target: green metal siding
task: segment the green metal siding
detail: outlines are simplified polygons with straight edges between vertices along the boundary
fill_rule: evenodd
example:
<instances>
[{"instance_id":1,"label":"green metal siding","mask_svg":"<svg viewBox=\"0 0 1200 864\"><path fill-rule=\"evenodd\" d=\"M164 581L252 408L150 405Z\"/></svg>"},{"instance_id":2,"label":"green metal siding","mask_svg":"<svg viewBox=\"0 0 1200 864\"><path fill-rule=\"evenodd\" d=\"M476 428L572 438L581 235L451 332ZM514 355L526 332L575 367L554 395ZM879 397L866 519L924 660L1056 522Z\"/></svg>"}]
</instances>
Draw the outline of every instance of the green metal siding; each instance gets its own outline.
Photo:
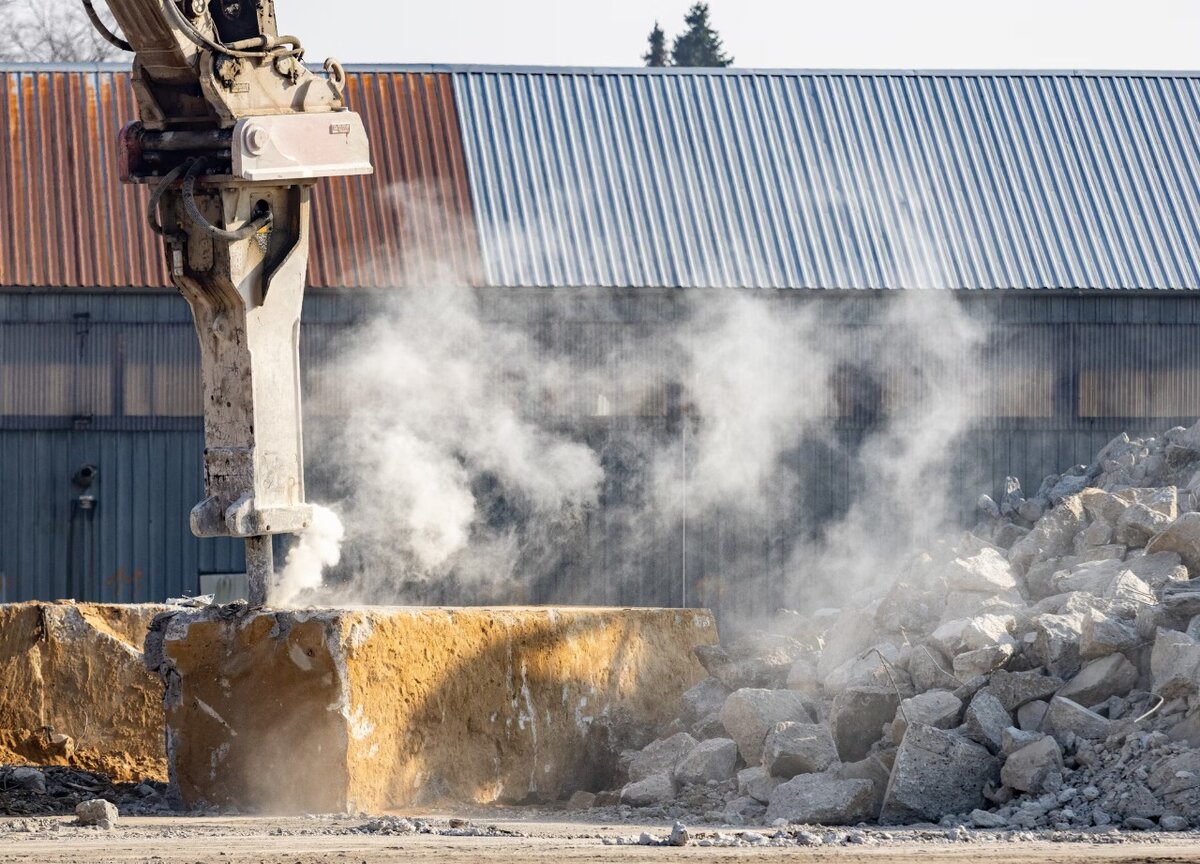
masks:
<instances>
[{"instance_id":1,"label":"green metal siding","mask_svg":"<svg viewBox=\"0 0 1200 864\"><path fill-rule=\"evenodd\" d=\"M3 387L48 388L63 395L58 415L0 413L0 600L75 596L79 599L145 601L196 591L200 573L241 571L240 543L196 540L188 533L187 512L201 495L202 424L196 413L163 416L122 412L131 399L118 382L121 366L141 357L159 371L175 368L174 387L198 380L193 331L185 302L163 295L0 294L0 405L8 404ZM1036 488L1044 475L1087 461L1118 432L1155 432L1194 420L1200 409L1167 415L1153 393L1153 376L1166 370L1185 405L1200 405L1200 297L979 293L957 295L969 313L991 321L1002 342L1026 352L1054 382L1053 414L1041 417L983 417L963 442L961 462L973 468L956 504L966 519L979 492L996 489L1006 475L1019 476L1027 488ZM529 601L675 605L684 601L684 537L664 536L657 545L631 552L616 490L588 517L583 556L530 588ZM623 328L669 325L679 313L679 297L669 292L592 292L564 298L534 291L481 292L486 317L529 322L554 349L599 358ZM744 609L748 597L769 608L782 584L788 538L724 524L692 522L687 535L686 602ZM556 418L571 424L609 459L651 446L681 446L665 393L650 416ZM845 507L856 483L851 464L813 450L795 456L823 511L796 515L792 525L797 536ZM376 298L313 293L306 302L303 336L305 368L311 368L332 339L369 308ZM897 294L788 293L781 302L826 304L827 317L849 328L873 326ZM1089 374L1142 378L1152 389L1123 398L1140 410L1117 416L1079 416L1080 394ZM99 466L95 510L79 510L70 478L85 462ZM829 435L850 450L872 427L861 418L830 419ZM319 501L328 478L310 470L310 497ZM761 561L750 573L731 570L730 562ZM470 602L478 598L447 592L438 602ZM997 371L1013 360L1001 350L992 359ZM319 422L308 422L308 435L318 434ZM85 410L101 404L109 413ZM666 387L665 377L649 386Z\"/></svg>"}]
</instances>

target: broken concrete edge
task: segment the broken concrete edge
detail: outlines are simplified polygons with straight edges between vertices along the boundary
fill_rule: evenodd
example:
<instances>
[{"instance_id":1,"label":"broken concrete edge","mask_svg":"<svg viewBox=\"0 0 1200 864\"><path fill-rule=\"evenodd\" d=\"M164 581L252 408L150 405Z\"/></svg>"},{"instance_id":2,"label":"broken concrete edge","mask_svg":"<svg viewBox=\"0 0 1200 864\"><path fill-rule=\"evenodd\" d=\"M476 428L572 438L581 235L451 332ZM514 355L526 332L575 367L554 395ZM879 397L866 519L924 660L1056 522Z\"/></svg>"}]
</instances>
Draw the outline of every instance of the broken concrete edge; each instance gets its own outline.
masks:
<instances>
[{"instance_id":1,"label":"broken concrete edge","mask_svg":"<svg viewBox=\"0 0 1200 864\"><path fill-rule=\"evenodd\" d=\"M117 783L167 778L160 683L143 665L142 638L152 619L169 607L155 605L91 604L62 601L0 605L0 761L9 764L67 766L105 774Z\"/></svg>"},{"instance_id":2,"label":"broken concrete edge","mask_svg":"<svg viewBox=\"0 0 1200 864\"><path fill-rule=\"evenodd\" d=\"M294 611L252 610L237 606L172 612L156 619L145 642L147 661L165 682L166 748L171 784L185 807L212 806L262 812L319 812L374 811L444 801L521 803L559 800L582 788L606 788L621 750L645 745L671 720L680 695L705 675L692 650L717 641L716 622L707 610L571 608L431 608L371 607Z\"/></svg>"}]
</instances>

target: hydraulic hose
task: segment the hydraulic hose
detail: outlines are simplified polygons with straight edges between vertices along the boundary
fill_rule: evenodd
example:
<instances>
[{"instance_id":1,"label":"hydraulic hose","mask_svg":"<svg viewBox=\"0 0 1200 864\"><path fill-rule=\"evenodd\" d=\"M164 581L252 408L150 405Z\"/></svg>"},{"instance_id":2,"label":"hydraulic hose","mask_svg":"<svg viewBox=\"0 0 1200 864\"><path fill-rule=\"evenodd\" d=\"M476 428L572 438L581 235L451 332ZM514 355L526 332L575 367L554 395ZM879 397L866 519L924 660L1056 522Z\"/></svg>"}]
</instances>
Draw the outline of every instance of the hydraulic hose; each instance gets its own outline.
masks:
<instances>
[{"instance_id":1,"label":"hydraulic hose","mask_svg":"<svg viewBox=\"0 0 1200 864\"><path fill-rule=\"evenodd\" d=\"M173 0L164 0L163 6L167 9L174 25L199 47L236 58L261 59L280 54L301 55L304 51L297 38L289 36L276 37L264 42L265 50L251 51L242 50L221 44L204 35L180 10ZM273 50L284 44L290 44L294 47L288 51Z\"/></svg>"},{"instance_id":2,"label":"hydraulic hose","mask_svg":"<svg viewBox=\"0 0 1200 864\"><path fill-rule=\"evenodd\" d=\"M164 176L151 194L147 215L147 220L150 228L157 234L166 237L166 232L158 218L158 208L160 200L166 191L190 166L193 162L187 161L177 166Z\"/></svg>"},{"instance_id":3,"label":"hydraulic hose","mask_svg":"<svg viewBox=\"0 0 1200 864\"><path fill-rule=\"evenodd\" d=\"M197 206L194 195L196 179L203 173L209 161L202 157L193 161L187 169L182 189L182 196L185 212L193 224L215 239L230 242L240 241L250 238L262 228L270 225L273 218L269 208L238 229L232 230L221 229L207 221Z\"/></svg>"},{"instance_id":4,"label":"hydraulic hose","mask_svg":"<svg viewBox=\"0 0 1200 864\"><path fill-rule=\"evenodd\" d=\"M129 42L112 32L99 16L94 7L92 0L82 0L87 16L94 27L106 41L121 50L128 52L134 52L133 48Z\"/></svg>"}]
</instances>

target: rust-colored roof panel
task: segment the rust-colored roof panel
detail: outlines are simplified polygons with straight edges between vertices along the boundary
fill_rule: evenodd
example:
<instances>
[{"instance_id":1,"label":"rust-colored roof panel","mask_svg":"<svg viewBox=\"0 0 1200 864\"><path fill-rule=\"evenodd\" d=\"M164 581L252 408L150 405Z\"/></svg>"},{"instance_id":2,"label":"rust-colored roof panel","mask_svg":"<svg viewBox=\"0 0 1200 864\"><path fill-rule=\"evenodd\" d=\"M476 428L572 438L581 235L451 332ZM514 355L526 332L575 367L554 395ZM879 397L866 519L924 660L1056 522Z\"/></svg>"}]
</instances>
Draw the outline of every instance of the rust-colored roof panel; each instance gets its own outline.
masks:
<instances>
[{"instance_id":1,"label":"rust-colored roof panel","mask_svg":"<svg viewBox=\"0 0 1200 864\"><path fill-rule=\"evenodd\" d=\"M58 69L41 67L0 71L0 103L4 108L0 154L0 287L81 289L170 288L160 244L145 224L147 189L121 185L117 178L117 134L122 124L137 117L128 73L107 69ZM347 93L351 106L363 116L371 141L375 176L322 180L315 193L309 285L318 288L384 289L442 278L479 285L482 276L460 125L449 73L393 72L349 72Z\"/></svg>"}]
</instances>

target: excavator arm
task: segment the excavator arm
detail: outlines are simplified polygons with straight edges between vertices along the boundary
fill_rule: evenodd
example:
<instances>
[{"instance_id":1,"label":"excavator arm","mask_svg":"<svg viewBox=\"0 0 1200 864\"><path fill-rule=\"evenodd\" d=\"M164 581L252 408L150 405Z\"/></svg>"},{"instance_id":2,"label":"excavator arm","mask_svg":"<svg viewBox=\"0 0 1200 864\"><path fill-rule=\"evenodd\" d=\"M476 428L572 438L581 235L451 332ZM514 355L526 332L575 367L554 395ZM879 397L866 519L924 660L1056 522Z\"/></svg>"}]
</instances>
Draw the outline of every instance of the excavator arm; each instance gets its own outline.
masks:
<instances>
[{"instance_id":1,"label":"excavator arm","mask_svg":"<svg viewBox=\"0 0 1200 864\"><path fill-rule=\"evenodd\" d=\"M321 75L303 64L303 47L297 37L278 34L273 0L107 0L121 33L110 32L89 1L82 0L91 20L111 42L134 53L133 84L140 117L120 130L121 180L152 186L147 226L161 237L172 282L191 306L200 346L203 383L205 443L204 462L205 498L191 512L191 529L198 537L245 537L251 605L266 604L273 574L271 535L304 531L313 518L304 487L299 360L299 328L308 257L311 196L318 178L372 173L367 138L361 119L345 107L343 71L337 61L327 60Z\"/></svg>"}]
</instances>

